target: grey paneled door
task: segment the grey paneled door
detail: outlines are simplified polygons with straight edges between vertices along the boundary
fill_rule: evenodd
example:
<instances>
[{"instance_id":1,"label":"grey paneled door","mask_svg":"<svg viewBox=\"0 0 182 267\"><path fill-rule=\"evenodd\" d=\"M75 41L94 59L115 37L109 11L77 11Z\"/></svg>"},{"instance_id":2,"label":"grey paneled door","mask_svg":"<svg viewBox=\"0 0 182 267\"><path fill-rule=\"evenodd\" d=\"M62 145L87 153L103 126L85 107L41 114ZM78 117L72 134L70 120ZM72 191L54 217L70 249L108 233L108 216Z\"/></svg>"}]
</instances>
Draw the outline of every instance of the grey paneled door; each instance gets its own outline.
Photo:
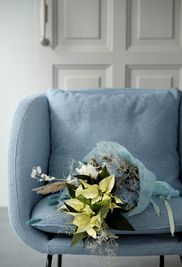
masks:
<instances>
[{"instance_id":1,"label":"grey paneled door","mask_svg":"<svg viewBox=\"0 0 182 267\"><path fill-rule=\"evenodd\" d=\"M182 87L181 75L182 63L182 0L43 0L39 1L35 0L35 43L36 59L35 63L36 71L36 87L41 90L51 86L67 89L73 88L104 87L133 87L156 88L166 88L174 86ZM43 46L40 41L41 37L46 37L49 41L48 46ZM48 9L44 8L45 3Z\"/></svg>"}]
</instances>

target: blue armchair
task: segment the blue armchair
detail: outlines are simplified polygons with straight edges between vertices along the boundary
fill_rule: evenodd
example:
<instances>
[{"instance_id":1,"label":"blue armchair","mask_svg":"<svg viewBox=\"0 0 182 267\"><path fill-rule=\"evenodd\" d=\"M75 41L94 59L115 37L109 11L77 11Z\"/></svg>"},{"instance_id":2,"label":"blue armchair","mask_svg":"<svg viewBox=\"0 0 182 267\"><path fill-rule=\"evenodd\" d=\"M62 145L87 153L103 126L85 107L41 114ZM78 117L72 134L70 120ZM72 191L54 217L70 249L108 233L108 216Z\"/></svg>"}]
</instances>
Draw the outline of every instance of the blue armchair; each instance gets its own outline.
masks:
<instances>
[{"instance_id":1,"label":"blue armchair","mask_svg":"<svg viewBox=\"0 0 182 267\"><path fill-rule=\"evenodd\" d=\"M58 254L58 266L61 266L62 254L87 255L92 253L81 244L74 247L70 247L71 236L65 234L59 235L54 232L30 226L25 223L30 219L35 206L42 201L43 197L32 192L32 188L38 187L36 182L29 177L33 166L41 166L43 171L59 177L65 173L67 164L70 158L81 160L85 154L93 148L98 141L105 140L115 141L125 146L162 180L166 180L182 193L182 188L180 179L181 167L180 154L182 146L180 138L181 124L180 120L181 94L178 89L160 90L128 89L99 89L65 92L61 90L51 89L45 94L30 96L21 102L15 114L12 129L9 152L9 213L12 226L19 237L28 245L39 252L47 254L47 261L46 266L51 266L52 256ZM119 244L116 254L120 256L131 256L160 255L160 267L164 266L164 255L171 254L182 255L181 235L182 229L182 197L171 202L174 213L176 228L176 235L171 238L165 212L163 213L165 220L153 215L151 206L141 215L132 216L131 220L136 230L134 233L121 233L119 240Z\"/></svg>"}]
</instances>

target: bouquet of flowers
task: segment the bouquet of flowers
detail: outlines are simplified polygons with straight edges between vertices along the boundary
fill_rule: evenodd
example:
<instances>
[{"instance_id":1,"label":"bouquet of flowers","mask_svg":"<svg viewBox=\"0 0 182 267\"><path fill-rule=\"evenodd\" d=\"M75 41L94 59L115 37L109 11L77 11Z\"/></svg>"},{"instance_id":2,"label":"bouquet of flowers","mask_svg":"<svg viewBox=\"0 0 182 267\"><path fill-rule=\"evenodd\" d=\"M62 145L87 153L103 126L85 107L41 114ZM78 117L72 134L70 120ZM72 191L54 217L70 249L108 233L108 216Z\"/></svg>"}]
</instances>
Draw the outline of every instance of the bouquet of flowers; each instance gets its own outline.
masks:
<instances>
[{"instance_id":1,"label":"bouquet of flowers","mask_svg":"<svg viewBox=\"0 0 182 267\"><path fill-rule=\"evenodd\" d=\"M75 245L82 240L94 240L97 247L105 242L110 243L112 247L118 237L113 234L112 229L134 231L134 230L127 217L140 213L146 209L151 202L158 215L160 212L159 208L155 202L155 197L160 197L163 199L168 212L170 228L173 236L174 232L174 223L172 211L168 201L170 197L179 197L179 192L166 183L156 180L155 174L148 170L138 159L134 158L128 150L117 143L104 141L97 144L97 147L87 154L81 162L79 162L73 173L69 175L66 179L59 179L43 173L40 167L34 167L32 171L32 178L42 181L52 182L41 187L32 189L38 193L47 194L60 191L60 194L53 197L51 204L55 203L60 211L69 214L74 226L73 236L71 245ZM64 199L64 204L60 201Z\"/></svg>"}]
</instances>

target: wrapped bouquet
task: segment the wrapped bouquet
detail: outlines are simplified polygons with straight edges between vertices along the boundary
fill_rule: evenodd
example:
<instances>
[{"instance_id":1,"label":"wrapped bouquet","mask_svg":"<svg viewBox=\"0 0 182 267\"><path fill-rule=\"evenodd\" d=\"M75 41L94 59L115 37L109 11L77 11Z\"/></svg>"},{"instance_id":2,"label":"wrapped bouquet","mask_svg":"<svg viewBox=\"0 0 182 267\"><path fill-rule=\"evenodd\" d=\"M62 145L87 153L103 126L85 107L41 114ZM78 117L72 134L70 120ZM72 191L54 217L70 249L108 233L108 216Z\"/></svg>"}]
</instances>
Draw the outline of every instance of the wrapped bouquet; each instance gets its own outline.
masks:
<instances>
[{"instance_id":1,"label":"wrapped bouquet","mask_svg":"<svg viewBox=\"0 0 182 267\"><path fill-rule=\"evenodd\" d=\"M70 222L74 225L72 245L76 245L80 240L95 240L95 245L100 245L106 242L110 242L112 246L117 238L113 233L111 229L134 231L134 229L128 220L129 216L135 215L144 211L151 203L159 216L160 211L158 206L155 201L155 198L161 198L164 202L168 213L169 223L172 236L175 230L172 210L168 200L172 197L178 197L180 193L165 182L157 181L155 174L150 171L124 147L114 142L103 141L97 144L96 148L89 152L77 166L73 172L65 179L59 179L43 173L40 167L34 167L32 171L32 178L42 181L52 182L41 187L32 189L38 193L45 194L61 192L51 199L51 204L55 203L60 212L65 212L70 215ZM34 224L30 220L28 224Z\"/></svg>"}]
</instances>

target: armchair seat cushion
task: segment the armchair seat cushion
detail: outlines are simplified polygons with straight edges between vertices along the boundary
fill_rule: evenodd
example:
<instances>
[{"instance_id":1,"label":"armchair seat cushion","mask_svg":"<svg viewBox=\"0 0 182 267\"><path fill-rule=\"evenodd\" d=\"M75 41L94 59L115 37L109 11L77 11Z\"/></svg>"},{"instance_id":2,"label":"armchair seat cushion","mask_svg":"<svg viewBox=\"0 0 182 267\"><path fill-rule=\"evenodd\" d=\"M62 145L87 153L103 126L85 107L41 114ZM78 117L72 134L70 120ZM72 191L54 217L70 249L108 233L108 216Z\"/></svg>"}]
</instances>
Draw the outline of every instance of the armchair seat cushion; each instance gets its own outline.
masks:
<instances>
[{"instance_id":1,"label":"armchair seat cushion","mask_svg":"<svg viewBox=\"0 0 182 267\"><path fill-rule=\"evenodd\" d=\"M34 224L33 227L42 231L50 233L59 233L57 232L69 234L73 232L74 226L70 222L72 221L72 217L63 212L58 211L56 206L52 206L48 204L48 196L46 196L37 203L33 209L31 219L36 219L40 218L43 220ZM116 234L152 234L171 233L169 228L167 212L163 202L160 198L157 202L160 208L161 212L161 216L158 216L151 205L141 214L129 217L128 218L131 223L135 229L135 231L121 231L111 230ZM180 197L178 198L174 198L170 200L170 203L174 214L175 226L176 232L182 232L182 198Z\"/></svg>"}]
</instances>

